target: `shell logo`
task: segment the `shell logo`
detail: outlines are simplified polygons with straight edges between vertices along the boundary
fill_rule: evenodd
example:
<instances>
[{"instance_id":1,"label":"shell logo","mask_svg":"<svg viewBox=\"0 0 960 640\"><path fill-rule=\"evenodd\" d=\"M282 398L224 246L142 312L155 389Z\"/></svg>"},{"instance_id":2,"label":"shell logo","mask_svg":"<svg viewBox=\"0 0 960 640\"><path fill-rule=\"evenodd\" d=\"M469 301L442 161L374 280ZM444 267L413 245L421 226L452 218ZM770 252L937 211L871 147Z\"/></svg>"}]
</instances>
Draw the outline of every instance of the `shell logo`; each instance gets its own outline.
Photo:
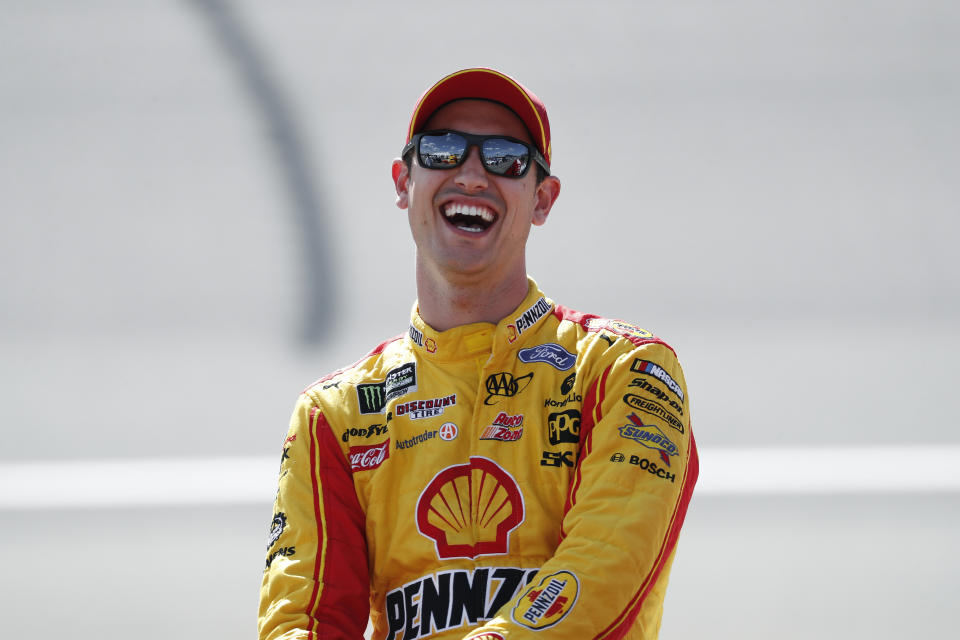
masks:
<instances>
[{"instance_id":1,"label":"shell logo","mask_svg":"<svg viewBox=\"0 0 960 640\"><path fill-rule=\"evenodd\" d=\"M537 585L529 587L522 595L512 611L513 620L521 625L534 630L541 630L557 624L571 611L576 603L579 591L579 582L574 573L567 571L562 571L543 577Z\"/></svg>"},{"instance_id":2,"label":"shell logo","mask_svg":"<svg viewBox=\"0 0 960 640\"><path fill-rule=\"evenodd\" d=\"M416 519L419 532L435 542L438 558L473 558L486 555L500 555L508 553L510 532L523 522L525 512L522 494L517 483L509 473L487 457L474 456L465 464L450 466L438 473L421 493L416 506Z\"/></svg>"}]
</instances>

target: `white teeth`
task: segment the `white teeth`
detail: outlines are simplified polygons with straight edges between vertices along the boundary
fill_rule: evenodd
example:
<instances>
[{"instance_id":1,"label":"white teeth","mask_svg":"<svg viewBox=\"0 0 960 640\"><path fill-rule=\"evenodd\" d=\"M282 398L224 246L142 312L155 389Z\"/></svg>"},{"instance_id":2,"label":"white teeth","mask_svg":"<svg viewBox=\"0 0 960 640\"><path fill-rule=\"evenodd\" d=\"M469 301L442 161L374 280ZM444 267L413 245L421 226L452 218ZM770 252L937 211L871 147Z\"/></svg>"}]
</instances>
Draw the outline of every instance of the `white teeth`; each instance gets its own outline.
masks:
<instances>
[{"instance_id":1,"label":"white teeth","mask_svg":"<svg viewBox=\"0 0 960 640\"><path fill-rule=\"evenodd\" d=\"M495 217L492 211L484 207L475 206L458 203L452 203L445 209L444 213L448 218L457 215L479 217L487 223L493 222Z\"/></svg>"}]
</instances>

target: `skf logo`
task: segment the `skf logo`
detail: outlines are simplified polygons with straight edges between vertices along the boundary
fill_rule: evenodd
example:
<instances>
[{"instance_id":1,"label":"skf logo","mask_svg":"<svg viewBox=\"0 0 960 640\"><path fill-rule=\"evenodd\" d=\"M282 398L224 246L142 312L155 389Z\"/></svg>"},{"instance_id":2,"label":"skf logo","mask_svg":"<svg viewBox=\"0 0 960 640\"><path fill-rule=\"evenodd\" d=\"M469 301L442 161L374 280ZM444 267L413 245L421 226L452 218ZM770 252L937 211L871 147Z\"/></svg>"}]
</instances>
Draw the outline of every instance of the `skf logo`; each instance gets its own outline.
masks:
<instances>
[{"instance_id":1,"label":"skf logo","mask_svg":"<svg viewBox=\"0 0 960 640\"><path fill-rule=\"evenodd\" d=\"M530 629L539 630L548 628L558 623L571 612L576 603L579 591L579 585L577 577L569 571L561 571L542 578L537 585L528 588L512 611L512 617L515 622Z\"/></svg>"},{"instance_id":2,"label":"skf logo","mask_svg":"<svg viewBox=\"0 0 960 640\"><path fill-rule=\"evenodd\" d=\"M540 462L540 466L549 466L558 467L562 466L573 467L574 463L571 451L546 451L542 451L542 458Z\"/></svg>"},{"instance_id":3,"label":"skf logo","mask_svg":"<svg viewBox=\"0 0 960 640\"><path fill-rule=\"evenodd\" d=\"M419 496L416 509L417 526L421 534L434 540L438 557L442 559L455 558L475 558L479 556L508 554L510 533L523 522L525 513L523 497L518 485L512 476L490 459L482 457L471 457L469 463L449 467L438 473Z\"/></svg>"},{"instance_id":4,"label":"skf logo","mask_svg":"<svg viewBox=\"0 0 960 640\"><path fill-rule=\"evenodd\" d=\"M489 376L486 381L486 388L488 395L483 403L489 406L497 403L501 397L512 397L523 391L529 383L533 376L532 372L524 376L516 378L511 374L507 372L500 372Z\"/></svg>"},{"instance_id":5,"label":"skf logo","mask_svg":"<svg viewBox=\"0 0 960 640\"><path fill-rule=\"evenodd\" d=\"M486 428L480 437L481 440L517 441L523 434L523 430L522 426L524 418L524 414L514 415L510 415L504 412L500 412L491 425Z\"/></svg>"}]
</instances>

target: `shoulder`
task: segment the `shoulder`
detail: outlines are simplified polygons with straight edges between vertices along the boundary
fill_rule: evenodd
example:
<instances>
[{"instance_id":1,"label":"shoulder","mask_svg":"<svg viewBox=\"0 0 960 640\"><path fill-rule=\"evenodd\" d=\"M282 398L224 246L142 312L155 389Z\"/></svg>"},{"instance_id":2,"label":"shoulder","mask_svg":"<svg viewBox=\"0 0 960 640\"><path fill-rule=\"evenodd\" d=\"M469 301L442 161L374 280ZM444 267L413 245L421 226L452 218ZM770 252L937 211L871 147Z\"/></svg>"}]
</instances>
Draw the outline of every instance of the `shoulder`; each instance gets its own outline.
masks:
<instances>
[{"instance_id":1,"label":"shoulder","mask_svg":"<svg viewBox=\"0 0 960 640\"><path fill-rule=\"evenodd\" d=\"M578 311L557 304L554 309L554 314L560 322L562 329L576 332L578 351L589 352L594 356L602 356L606 359L615 359L623 354L642 350L649 353L662 353L662 358L676 360L676 352L667 342L650 331L631 322Z\"/></svg>"},{"instance_id":2,"label":"shoulder","mask_svg":"<svg viewBox=\"0 0 960 640\"><path fill-rule=\"evenodd\" d=\"M382 386L387 377L402 378L407 370L415 370L412 351L404 338L406 334L401 334L381 342L358 360L351 364L324 375L310 384L302 391L302 395L308 397L314 404L341 405L347 395L363 395L365 384Z\"/></svg>"}]
</instances>

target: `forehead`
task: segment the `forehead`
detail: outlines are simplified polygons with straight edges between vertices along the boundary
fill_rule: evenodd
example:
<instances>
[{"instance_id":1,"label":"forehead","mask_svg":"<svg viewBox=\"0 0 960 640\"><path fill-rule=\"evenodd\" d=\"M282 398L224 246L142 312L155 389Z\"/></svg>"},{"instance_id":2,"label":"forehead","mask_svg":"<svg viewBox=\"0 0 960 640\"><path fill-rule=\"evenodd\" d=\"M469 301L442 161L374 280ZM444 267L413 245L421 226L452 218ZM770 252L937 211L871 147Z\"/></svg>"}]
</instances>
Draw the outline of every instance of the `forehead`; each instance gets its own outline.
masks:
<instances>
[{"instance_id":1,"label":"forehead","mask_svg":"<svg viewBox=\"0 0 960 640\"><path fill-rule=\"evenodd\" d=\"M531 142L531 137L521 119L511 110L502 104L485 100L463 99L448 103L433 113L424 125L423 130L452 129L474 134L500 134Z\"/></svg>"}]
</instances>

